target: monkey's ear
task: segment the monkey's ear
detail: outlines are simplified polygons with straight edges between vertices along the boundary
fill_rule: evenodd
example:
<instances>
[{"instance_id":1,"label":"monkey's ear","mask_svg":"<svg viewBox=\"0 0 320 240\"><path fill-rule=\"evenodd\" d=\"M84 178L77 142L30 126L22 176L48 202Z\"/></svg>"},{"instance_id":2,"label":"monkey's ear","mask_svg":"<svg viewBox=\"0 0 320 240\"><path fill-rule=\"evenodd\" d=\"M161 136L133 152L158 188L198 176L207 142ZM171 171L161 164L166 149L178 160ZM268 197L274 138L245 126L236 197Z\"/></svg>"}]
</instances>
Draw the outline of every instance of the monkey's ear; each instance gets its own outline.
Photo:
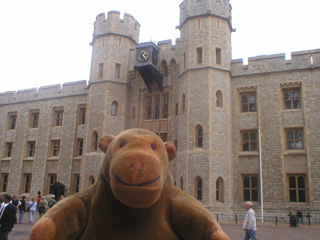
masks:
<instances>
[{"instance_id":1,"label":"monkey's ear","mask_svg":"<svg viewBox=\"0 0 320 240\"><path fill-rule=\"evenodd\" d=\"M168 156L169 160L170 161L175 158L176 154L176 150L177 151L175 146L172 143L166 142L164 144L167 151Z\"/></svg>"},{"instance_id":2,"label":"monkey's ear","mask_svg":"<svg viewBox=\"0 0 320 240\"><path fill-rule=\"evenodd\" d=\"M113 135L110 135L102 137L99 141L99 147L105 154L110 144L114 138L114 136Z\"/></svg>"}]
</instances>

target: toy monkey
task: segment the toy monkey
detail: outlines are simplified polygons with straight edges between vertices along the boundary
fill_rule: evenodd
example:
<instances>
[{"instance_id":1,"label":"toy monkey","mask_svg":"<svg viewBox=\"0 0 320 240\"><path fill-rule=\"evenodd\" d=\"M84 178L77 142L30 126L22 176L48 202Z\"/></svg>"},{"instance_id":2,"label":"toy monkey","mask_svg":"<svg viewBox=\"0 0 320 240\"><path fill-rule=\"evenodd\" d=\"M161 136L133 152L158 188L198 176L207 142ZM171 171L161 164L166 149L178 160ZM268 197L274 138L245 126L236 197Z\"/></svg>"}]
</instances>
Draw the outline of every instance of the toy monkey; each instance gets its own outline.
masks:
<instances>
[{"instance_id":1,"label":"toy monkey","mask_svg":"<svg viewBox=\"0 0 320 240\"><path fill-rule=\"evenodd\" d=\"M79 193L72 195L58 203L43 216L33 228L30 236L30 240L70 240L74 239L89 240L178 240L228 240L228 238L210 212L195 199L176 187L169 172L169 163L176 155L176 147L170 143L163 143L159 137L150 131L142 129L132 129L122 132L117 137L105 136L99 142L100 149L106 153L97 183Z\"/></svg>"}]
</instances>

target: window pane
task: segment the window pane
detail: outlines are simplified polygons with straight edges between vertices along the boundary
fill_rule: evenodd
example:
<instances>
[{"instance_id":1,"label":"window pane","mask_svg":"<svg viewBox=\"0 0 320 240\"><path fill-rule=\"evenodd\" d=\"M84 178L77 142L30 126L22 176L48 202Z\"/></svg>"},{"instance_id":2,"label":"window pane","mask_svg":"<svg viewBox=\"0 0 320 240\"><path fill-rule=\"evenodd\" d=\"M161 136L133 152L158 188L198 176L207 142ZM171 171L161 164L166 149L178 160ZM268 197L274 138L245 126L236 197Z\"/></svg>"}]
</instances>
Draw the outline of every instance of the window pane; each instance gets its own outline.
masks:
<instances>
[{"instance_id":1,"label":"window pane","mask_svg":"<svg viewBox=\"0 0 320 240\"><path fill-rule=\"evenodd\" d=\"M250 95L249 98L249 103L255 103L255 96L254 95Z\"/></svg>"},{"instance_id":2,"label":"window pane","mask_svg":"<svg viewBox=\"0 0 320 240\"><path fill-rule=\"evenodd\" d=\"M250 148L251 146L250 151L257 151L257 143L256 142L252 142L251 144L250 142Z\"/></svg>"},{"instance_id":3,"label":"window pane","mask_svg":"<svg viewBox=\"0 0 320 240\"><path fill-rule=\"evenodd\" d=\"M258 190L252 190L252 201L258 201Z\"/></svg>"},{"instance_id":4,"label":"window pane","mask_svg":"<svg viewBox=\"0 0 320 240\"><path fill-rule=\"evenodd\" d=\"M294 138L293 133L293 131L287 131L287 139L293 139Z\"/></svg>"},{"instance_id":5,"label":"window pane","mask_svg":"<svg viewBox=\"0 0 320 240\"><path fill-rule=\"evenodd\" d=\"M295 138L298 139L302 139L302 131L301 130L297 130L295 133Z\"/></svg>"},{"instance_id":6,"label":"window pane","mask_svg":"<svg viewBox=\"0 0 320 240\"><path fill-rule=\"evenodd\" d=\"M251 141L256 141L257 138L256 137L257 134L255 133L251 133L250 136Z\"/></svg>"},{"instance_id":7,"label":"window pane","mask_svg":"<svg viewBox=\"0 0 320 240\"><path fill-rule=\"evenodd\" d=\"M242 99L242 103L248 103L248 97L245 95L243 95L241 99Z\"/></svg>"},{"instance_id":8,"label":"window pane","mask_svg":"<svg viewBox=\"0 0 320 240\"><path fill-rule=\"evenodd\" d=\"M258 188L258 178L256 177L252 177L251 181L252 179L252 188Z\"/></svg>"},{"instance_id":9,"label":"window pane","mask_svg":"<svg viewBox=\"0 0 320 240\"><path fill-rule=\"evenodd\" d=\"M298 179L298 188L305 188L305 178L303 176L299 176Z\"/></svg>"},{"instance_id":10,"label":"window pane","mask_svg":"<svg viewBox=\"0 0 320 240\"><path fill-rule=\"evenodd\" d=\"M290 193L290 202L297 202L296 190L291 190L289 191Z\"/></svg>"},{"instance_id":11,"label":"window pane","mask_svg":"<svg viewBox=\"0 0 320 240\"><path fill-rule=\"evenodd\" d=\"M306 197L305 190L300 190L298 191L299 197L299 202L306 202Z\"/></svg>"},{"instance_id":12,"label":"window pane","mask_svg":"<svg viewBox=\"0 0 320 240\"><path fill-rule=\"evenodd\" d=\"M292 96L293 101L294 100L298 100L299 98L299 91L293 91Z\"/></svg>"},{"instance_id":13,"label":"window pane","mask_svg":"<svg viewBox=\"0 0 320 240\"><path fill-rule=\"evenodd\" d=\"M251 105L250 103L250 112L255 112L256 111L255 104L256 103L252 103Z\"/></svg>"},{"instance_id":14,"label":"window pane","mask_svg":"<svg viewBox=\"0 0 320 240\"><path fill-rule=\"evenodd\" d=\"M243 151L249 151L249 143L247 142L243 142Z\"/></svg>"},{"instance_id":15,"label":"window pane","mask_svg":"<svg viewBox=\"0 0 320 240\"><path fill-rule=\"evenodd\" d=\"M243 135L243 141L249 141L249 134L247 133L243 133L242 137Z\"/></svg>"},{"instance_id":16,"label":"window pane","mask_svg":"<svg viewBox=\"0 0 320 240\"><path fill-rule=\"evenodd\" d=\"M202 180L199 178L197 181L197 186L198 188L202 188Z\"/></svg>"},{"instance_id":17,"label":"window pane","mask_svg":"<svg viewBox=\"0 0 320 240\"><path fill-rule=\"evenodd\" d=\"M286 101L285 104L285 109L291 109L292 108L291 105L291 101Z\"/></svg>"},{"instance_id":18,"label":"window pane","mask_svg":"<svg viewBox=\"0 0 320 240\"><path fill-rule=\"evenodd\" d=\"M296 188L296 178L294 177L289 177L289 188Z\"/></svg>"},{"instance_id":19,"label":"window pane","mask_svg":"<svg viewBox=\"0 0 320 240\"><path fill-rule=\"evenodd\" d=\"M244 190L244 201L250 201L251 200L250 197L250 190Z\"/></svg>"},{"instance_id":20,"label":"window pane","mask_svg":"<svg viewBox=\"0 0 320 240\"><path fill-rule=\"evenodd\" d=\"M294 149L294 142L292 141L287 141L287 149L290 150Z\"/></svg>"},{"instance_id":21,"label":"window pane","mask_svg":"<svg viewBox=\"0 0 320 240\"><path fill-rule=\"evenodd\" d=\"M285 91L284 95L284 99L287 100L291 100L291 92L289 91Z\"/></svg>"},{"instance_id":22,"label":"window pane","mask_svg":"<svg viewBox=\"0 0 320 240\"><path fill-rule=\"evenodd\" d=\"M300 107L300 101L298 100L294 100L293 103L293 108L295 109L299 109Z\"/></svg>"},{"instance_id":23,"label":"window pane","mask_svg":"<svg viewBox=\"0 0 320 240\"><path fill-rule=\"evenodd\" d=\"M244 181L243 185L244 183L244 188L250 188L250 178L248 177L244 177Z\"/></svg>"},{"instance_id":24,"label":"window pane","mask_svg":"<svg viewBox=\"0 0 320 240\"><path fill-rule=\"evenodd\" d=\"M296 149L302 149L302 141L296 141Z\"/></svg>"}]
</instances>

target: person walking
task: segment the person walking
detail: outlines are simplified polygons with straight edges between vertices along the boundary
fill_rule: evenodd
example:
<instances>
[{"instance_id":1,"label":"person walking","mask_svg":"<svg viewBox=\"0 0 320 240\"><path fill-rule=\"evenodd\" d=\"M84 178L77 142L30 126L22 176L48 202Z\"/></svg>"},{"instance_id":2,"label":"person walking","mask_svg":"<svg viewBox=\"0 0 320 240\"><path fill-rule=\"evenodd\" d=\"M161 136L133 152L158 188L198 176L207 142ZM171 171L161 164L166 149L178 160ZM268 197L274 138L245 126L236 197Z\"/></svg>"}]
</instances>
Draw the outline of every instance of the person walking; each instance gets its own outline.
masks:
<instances>
[{"instance_id":1,"label":"person walking","mask_svg":"<svg viewBox=\"0 0 320 240\"><path fill-rule=\"evenodd\" d=\"M23 219L24 214L26 211L26 203L25 198L27 197L23 196L22 195L21 204L19 206L19 224L21 224Z\"/></svg>"},{"instance_id":2,"label":"person walking","mask_svg":"<svg viewBox=\"0 0 320 240\"><path fill-rule=\"evenodd\" d=\"M29 211L29 217L30 223L33 223L34 219L34 213L36 212L37 208L37 203L34 197L33 199L32 197L31 201L29 201L27 208L28 213Z\"/></svg>"},{"instance_id":3,"label":"person walking","mask_svg":"<svg viewBox=\"0 0 320 240\"><path fill-rule=\"evenodd\" d=\"M45 214L47 210L47 208L48 202L43 198L42 198L39 204L38 210L39 214L39 218L41 218L43 214Z\"/></svg>"},{"instance_id":4,"label":"person walking","mask_svg":"<svg viewBox=\"0 0 320 240\"><path fill-rule=\"evenodd\" d=\"M244 236L243 240L247 240L251 239L253 240L257 240L256 233L257 230L256 225L256 220L255 213L252 208L253 207L253 203L249 201L247 202L246 202L245 206L247 210L246 214L242 228L245 232L245 236Z\"/></svg>"},{"instance_id":5,"label":"person walking","mask_svg":"<svg viewBox=\"0 0 320 240\"><path fill-rule=\"evenodd\" d=\"M6 194L4 194L4 207L1 209L0 214L0 240L8 240L8 235L11 231L14 226L14 217L16 213L16 210L15 206L11 203L10 202L12 199L10 195Z\"/></svg>"}]
</instances>

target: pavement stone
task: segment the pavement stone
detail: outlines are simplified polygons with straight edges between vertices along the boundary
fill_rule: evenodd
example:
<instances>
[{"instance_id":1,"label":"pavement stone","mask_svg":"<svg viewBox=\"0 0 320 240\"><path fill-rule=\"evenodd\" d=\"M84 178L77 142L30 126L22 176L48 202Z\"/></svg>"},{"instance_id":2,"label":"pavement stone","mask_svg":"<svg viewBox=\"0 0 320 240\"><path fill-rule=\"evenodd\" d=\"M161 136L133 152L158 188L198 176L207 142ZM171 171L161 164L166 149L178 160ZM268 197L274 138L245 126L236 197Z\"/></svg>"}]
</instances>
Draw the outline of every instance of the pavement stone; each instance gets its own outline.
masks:
<instances>
[{"instance_id":1,"label":"pavement stone","mask_svg":"<svg viewBox=\"0 0 320 240\"><path fill-rule=\"evenodd\" d=\"M291 227L287 224L282 223L277 225L270 223L257 223L257 238L260 240L320 240L320 224L313 224L311 225L303 224L298 227ZM34 224L29 223L29 218L28 213L26 213L23 220L23 224L16 224L13 230L9 234L9 240L28 240L32 228ZM229 222L219 222L223 230L224 230L231 240L241 240L244 235L244 231L241 229L242 225L242 221L237 224ZM35 223L39 218L39 214L35 212Z\"/></svg>"}]
</instances>

